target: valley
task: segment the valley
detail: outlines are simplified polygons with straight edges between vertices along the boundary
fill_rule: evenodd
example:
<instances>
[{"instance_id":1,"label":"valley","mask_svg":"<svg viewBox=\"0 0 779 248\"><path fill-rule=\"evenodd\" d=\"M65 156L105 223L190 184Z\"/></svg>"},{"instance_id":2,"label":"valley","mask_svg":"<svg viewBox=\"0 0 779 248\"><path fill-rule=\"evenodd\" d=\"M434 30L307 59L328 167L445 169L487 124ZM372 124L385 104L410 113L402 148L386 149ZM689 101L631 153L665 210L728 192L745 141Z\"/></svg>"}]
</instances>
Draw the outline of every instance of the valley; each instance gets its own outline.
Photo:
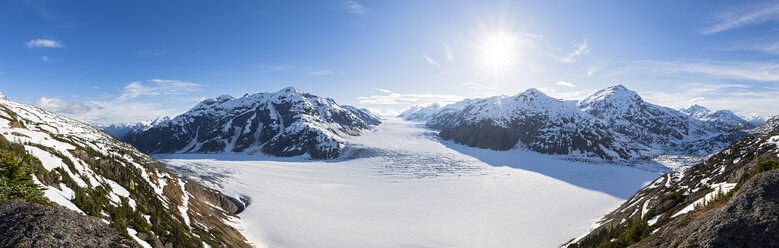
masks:
<instances>
[{"instance_id":1,"label":"valley","mask_svg":"<svg viewBox=\"0 0 779 248\"><path fill-rule=\"evenodd\" d=\"M162 154L153 156L178 174L219 190L232 197L250 199L250 205L240 214L245 226L244 235L259 246L284 247L555 247L587 232L592 224L660 174L628 166L571 161L562 156L545 155L521 150L497 151L469 147L438 139L434 132L419 123L388 118L370 133L350 138L342 159L313 161L297 157L281 158L258 154Z\"/></svg>"}]
</instances>

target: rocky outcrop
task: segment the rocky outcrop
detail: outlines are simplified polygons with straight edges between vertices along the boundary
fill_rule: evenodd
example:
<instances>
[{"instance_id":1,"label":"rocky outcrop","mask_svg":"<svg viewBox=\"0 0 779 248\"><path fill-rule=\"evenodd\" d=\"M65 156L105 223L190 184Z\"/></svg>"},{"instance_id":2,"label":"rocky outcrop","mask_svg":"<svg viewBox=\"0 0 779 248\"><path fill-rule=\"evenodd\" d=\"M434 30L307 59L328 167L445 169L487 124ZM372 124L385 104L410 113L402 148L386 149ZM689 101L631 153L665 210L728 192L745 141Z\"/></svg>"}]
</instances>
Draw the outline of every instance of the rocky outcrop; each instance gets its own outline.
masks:
<instances>
[{"instance_id":1,"label":"rocky outcrop","mask_svg":"<svg viewBox=\"0 0 779 248\"><path fill-rule=\"evenodd\" d=\"M726 149L710 156L704 161L685 170L666 174L654 180L598 222L598 226L581 238L573 241L568 247L623 247L635 243L640 247L776 247L779 233L776 231L779 224L779 170L771 170L779 167L779 127L764 136L751 136L734 143Z\"/></svg>"},{"instance_id":2,"label":"rocky outcrop","mask_svg":"<svg viewBox=\"0 0 779 248\"><path fill-rule=\"evenodd\" d=\"M98 218L84 215L58 206L46 206L41 204L26 202L18 199L0 202L0 247L124 247L129 248L138 246L129 236L125 235L110 227Z\"/></svg>"},{"instance_id":3,"label":"rocky outcrop","mask_svg":"<svg viewBox=\"0 0 779 248\"><path fill-rule=\"evenodd\" d=\"M743 247L779 247L779 171L775 170L758 174L753 177L738 190L730 201L722 207L701 213L695 216L686 218L679 218L666 225L655 234L630 247Z\"/></svg>"}]
</instances>

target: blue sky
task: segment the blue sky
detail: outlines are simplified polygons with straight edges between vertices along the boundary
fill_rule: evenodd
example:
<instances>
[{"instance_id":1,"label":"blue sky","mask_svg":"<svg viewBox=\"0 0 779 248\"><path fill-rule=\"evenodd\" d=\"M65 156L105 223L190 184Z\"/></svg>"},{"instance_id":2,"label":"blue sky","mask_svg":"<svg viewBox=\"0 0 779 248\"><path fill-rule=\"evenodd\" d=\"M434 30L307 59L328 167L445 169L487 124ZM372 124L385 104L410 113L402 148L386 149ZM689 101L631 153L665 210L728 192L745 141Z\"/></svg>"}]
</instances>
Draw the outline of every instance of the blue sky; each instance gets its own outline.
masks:
<instances>
[{"instance_id":1,"label":"blue sky","mask_svg":"<svg viewBox=\"0 0 779 248\"><path fill-rule=\"evenodd\" d=\"M93 123L129 122L182 113L204 98L274 91L291 86L344 103L392 114L412 105L433 102L451 102L468 97L515 94L532 87L558 98L579 99L609 85L620 83L636 91L650 102L676 108L695 103L714 109L730 109L741 115L779 115L779 1L438 1L13 1L0 1L0 91L12 100L35 105Z\"/></svg>"}]
</instances>

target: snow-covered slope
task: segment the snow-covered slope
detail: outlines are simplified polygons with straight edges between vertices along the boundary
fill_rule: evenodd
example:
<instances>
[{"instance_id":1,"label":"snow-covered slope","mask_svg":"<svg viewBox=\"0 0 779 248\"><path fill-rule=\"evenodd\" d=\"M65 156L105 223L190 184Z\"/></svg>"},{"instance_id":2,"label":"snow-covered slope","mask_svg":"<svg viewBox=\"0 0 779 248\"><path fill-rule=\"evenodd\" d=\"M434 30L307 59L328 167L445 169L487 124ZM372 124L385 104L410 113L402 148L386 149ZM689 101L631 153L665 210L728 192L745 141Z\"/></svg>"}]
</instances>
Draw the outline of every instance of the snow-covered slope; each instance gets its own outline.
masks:
<instances>
[{"instance_id":1,"label":"snow-covered slope","mask_svg":"<svg viewBox=\"0 0 779 248\"><path fill-rule=\"evenodd\" d=\"M706 160L685 170L668 173L656 179L634 194L630 199L598 221L598 226L576 241L571 247L592 247L618 237L627 230L642 223L646 224L647 233L653 233L646 239L651 240L661 233L673 232L683 227L693 219L700 216L704 213L723 205L711 202L713 198L719 197L722 202L730 190L737 191L739 186L758 173L770 168L770 163L777 163L779 156L779 127L760 136L747 137L736 142L720 152L708 156ZM741 224L730 226L735 229L747 228L755 220L750 217L739 216L729 209L728 214L729 219L743 218ZM744 211L753 211L762 214L765 209L757 208L751 209L746 207ZM717 224L708 220L704 220L704 226L711 227ZM769 163L768 168L759 168L761 163ZM706 228L702 232L713 232L715 228ZM732 240L737 239L735 235L724 235ZM744 202L747 207L756 202ZM776 193L770 200L776 202Z\"/></svg>"},{"instance_id":2,"label":"snow-covered slope","mask_svg":"<svg viewBox=\"0 0 779 248\"><path fill-rule=\"evenodd\" d=\"M212 153L233 152L254 154L260 152L277 156L293 156L306 155L316 159L337 157L346 143L344 137L361 134L381 122L373 116L353 107L337 105L333 99L320 97L304 92L299 89L290 87L274 93L262 93L236 98L224 95L214 99L204 100L189 111L170 120L146 130L129 133L123 140L136 146L139 150L150 153Z\"/></svg>"},{"instance_id":3,"label":"snow-covered slope","mask_svg":"<svg viewBox=\"0 0 779 248\"><path fill-rule=\"evenodd\" d=\"M443 105L439 103L435 103L427 105L417 105L413 106L399 114L397 117L401 118L405 120L416 121L426 121L430 119L433 115L440 111Z\"/></svg>"},{"instance_id":4,"label":"snow-covered slope","mask_svg":"<svg viewBox=\"0 0 779 248\"><path fill-rule=\"evenodd\" d=\"M779 127L779 115L776 115L766 120L760 125L756 127L749 130L748 131L749 133L761 135L759 134L765 134L773 130L777 127Z\"/></svg>"},{"instance_id":5,"label":"snow-covered slope","mask_svg":"<svg viewBox=\"0 0 779 248\"><path fill-rule=\"evenodd\" d=\"M497 96L479 100L466 105L461 111L453 111L449 113L436 115L427 125L439 130L441 138L472 146L501 150L506 150L518 147L549 154L571 154L608 159L624 159L642 156L646 148L629 142L625 138L610 131L609 128L591 116L577 108L574 102L567 102L552 98L535 89L530 89L514 96Z\"/></svg>"},{"instance_id":6,"label":"snow-covered slope","mask_svg":"<svg viewBox=\"0 0 779 248\"><path fill-rule=\"evenodd\" d=\"M556 100L534 89L514 96L499 96L462 103L463 107L446 110L448 106L444 107L426 123L430 127L441 130L440 134L442 138L477 147L505 150L515 148L526 148L536 152L592 157L614 160L628 160L658 156L664 154L702 156L719 150L732 142L749 135L741 130L750 127L748 123L726 110L712 112L701 106L695 106L679 111L646 102L636 93L619 84L601 90L578 102Z\"/></svg>"},{"instance_id":7,"label":"snow-covered slope","mask_svg":"<svg viewBox=\"0 0 779 248\"><path fill-rule=\"evenodd\" d=\"M141 131L146 130L160 123L162 123L171 119L168 115L163 117L159 117L152 120L148 120L134 123L123 123L106 125L97 127L101 129L108 134L118 139L122 139L125 135L133 131Z\"/></svg>"},{"instance_id":8,"label":"snow-covered slope","mask_svg":"<svg viewBox=\"0 0 779 248\"><path fill-rule=\"evenodd\" d=\"M680 109L679 112L680 112L694 118L705 122L711 126L711 127L721 131L736 130L740 130L749 128L752 126L749 122L738 116L729 110L724 110L712 111L700 105L695 104L686 108Z\"/></svg>"},{"instance_id":9,"label":"snow-covered slope","mask_svg":"<svg viewBox=\"0 0 779 248\"><path fill-rule=\"evenodd\" d=\"M206 188L195 182L180 178L171 173L158 162L130 146L87 124L31 106L12 102L0 94L0 143L0 147L20 146L36 159L35 181L45 187L45 197L55 203L76 211L99 217L121 232L128 234L144 247L173 245L183 247L197 247L201 245L247 247L251 246L240 232L241 220L232 214L238 211L238 206L219 192Z\"/></svg>"},{"instance_id":10,"label":"snow-covered slope","mask_svg":"<svg viewBox=\"0 0 779 248\"><path fill-rule=\"evenodd\" d=\"M635 92L628 89L621 85L617 85L603 89L577 103L580 109L602 121L613 131L624 135L632 141L651 147L656 150L672 151L679 144L685 141L711 137L715 134L704 122L691 117L669 108L663 107L646 102Z\"/></svg>"}]
</instances>

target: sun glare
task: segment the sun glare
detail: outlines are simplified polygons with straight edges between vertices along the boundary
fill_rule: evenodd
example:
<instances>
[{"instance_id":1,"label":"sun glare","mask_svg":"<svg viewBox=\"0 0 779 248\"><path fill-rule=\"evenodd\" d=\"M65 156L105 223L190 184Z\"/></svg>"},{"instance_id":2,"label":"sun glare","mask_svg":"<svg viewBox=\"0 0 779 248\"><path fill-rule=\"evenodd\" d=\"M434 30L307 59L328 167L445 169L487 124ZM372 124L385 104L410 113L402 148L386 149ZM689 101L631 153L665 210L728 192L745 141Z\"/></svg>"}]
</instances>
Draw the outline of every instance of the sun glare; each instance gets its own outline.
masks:
<instances>
[{"instance_id":1,"label":"sun glare","mask_svg":"<svg viewBox=\"0 0 779 248\"><path fill-rule=\"evenodd\" d=\"M513 66L518 55L517 46L518 39L515 35L504 31L500 31L492 34L488 34L483 37L478 49L479 51L480 62L488 72L497 74L502 73Z\"/></svg>"}]
</instances>

